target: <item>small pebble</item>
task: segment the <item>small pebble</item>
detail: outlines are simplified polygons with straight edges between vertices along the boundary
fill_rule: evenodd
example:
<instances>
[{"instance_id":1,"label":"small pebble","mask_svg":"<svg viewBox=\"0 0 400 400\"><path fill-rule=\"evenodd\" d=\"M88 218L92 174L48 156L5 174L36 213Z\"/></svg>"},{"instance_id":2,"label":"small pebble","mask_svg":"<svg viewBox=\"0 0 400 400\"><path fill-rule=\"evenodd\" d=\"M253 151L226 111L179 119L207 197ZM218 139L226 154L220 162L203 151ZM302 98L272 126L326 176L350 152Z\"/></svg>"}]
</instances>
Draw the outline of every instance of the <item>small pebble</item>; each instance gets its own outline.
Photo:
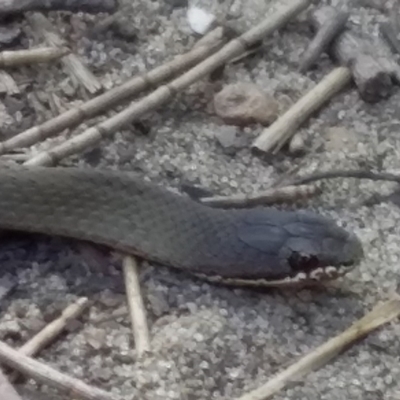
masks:
<instances>
[{"instance_id":1,"label":"small pebble","mask_svg":"<svg viewBox=\"0 0 400 400\"><path fill-rule=\"evenodd\" d=\"M237 83L226 86L214 96L214 106L216 114L223 119L225 123L241 126L257 123L267 126L271 124L278 116L279 107L277 101L272 96L268 96L259 89L256 85L247 83Z\"/></svg>"}]
</instances>

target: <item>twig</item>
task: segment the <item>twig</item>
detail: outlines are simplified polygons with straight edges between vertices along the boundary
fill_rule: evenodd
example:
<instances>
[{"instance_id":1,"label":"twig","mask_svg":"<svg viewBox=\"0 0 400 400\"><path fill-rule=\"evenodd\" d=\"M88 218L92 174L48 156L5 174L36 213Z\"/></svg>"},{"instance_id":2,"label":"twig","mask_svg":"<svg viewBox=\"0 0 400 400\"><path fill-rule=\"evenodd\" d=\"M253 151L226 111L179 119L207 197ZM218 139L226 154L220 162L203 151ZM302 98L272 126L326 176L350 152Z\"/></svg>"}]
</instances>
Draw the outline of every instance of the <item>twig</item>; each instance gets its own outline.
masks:
<instances>
[{"instance_id":1,"label":"twig","mask_svg":"<svg viewBox=\"0 0 400 400\"><path fill-rule=\"evenodd\" d=\"M109 12L114 12L118 6L117 0L36 0L23 0L25 1L16 0L0 1L0 18L3 17L19 14L31 11L59 11L82 12L92 13Z\"/></svg>"},{"instance_id":2,"label":"twig","mask_svg":"<svg viewBox=\"0 0 400 400\"><path fill-rule=\"evenodd\" d=\"M281 27L305 8L309 6L311 0L296 0L269 17L264 21L239 37L231 41L220 50L178 78L167 84L160 87L137 103L133 103L121 112L76 136L47 152L40 153L28 161L27 165L51 165L68 156L84 150L86 148L95 144L105 137L111 135L119 129L171 99L175 94L180 92L193 83L197 81L213 71L217 68L244 51L252 44Z\"/></svg>"},{"instance_id":3,"label":"twig","mask_svg":"<svg viewBox=\"0 0 400 400\"><path fill-rule=\"evenodd\" d=\"M86 400L122 400L120 397L95 387L90 386L82 381L60 372L47 365L22 354L16 350L13 349L5 343L0 341L0 362L41 383L58 389L66 393L72 398L77 397Z\"/></svg>"},{"instance_id":4,"label":"twig","mask_svg":"<svg viewBox=\"0 0 400 400\"><path fill-rule=\"evenodd\" d=\"M87 89L89 93L94 93L100 90L102 86L98 80L88 69L83 63L79 57L74 54L69 54L61 60L72 79L76 81ZM49 46L58 48L67 46L65 42L55 31L50 21L43 15L39 13L35 13L31 15L26 15L26 17L36 32L43 36Z\"/></svg>"},{"instance_id":5,"label":"twig","mask_svg":"<svg viewBox=\"0 0 400 400\"><path fill-rule=\"evenodd\" d=\"M3 373L0 368L0 398L3 400L21 400L21 398L17 392Z\"/></svg>"},{"instance_id":6,"label":"twig","mask_svg":"<svg viewBox=\"0 0 400 400\"><path fill-rule=\"evenodd\" d=\"M163 65L158 67L142 76L137 76L129 80L120 86L112 89L96 97L77 107L71 109L47 121L41 125L30 128L23 132L1 143L0 144L0 155L18 148L30 146L37 142L45 139L72 126L76 126L84 120L92 117L145 90L155 86L176 74L194 65L216 51L223 42L224 38L222 28L217 28L199 41L191 51L183 55L176 57L171 61Z\"/></svg>"},{"instance_id":7,"label":"twig","mask_svg":"<svg viewBox=\"0 0 400 400\"><path fill-rule=\"evenodd\" d=\"M337 11L335 15L333 15L331 19L319 29L315 37L311 42L308 47L303 57L299 68L300 72L305 72L315 63L318 58L332 42L335 37L340 33L345 26L348 20L349 16L349 12L343 11Z\"/></svg>"},{"instance_id":8,"label":"twig","mask_svg":"<svg viewBox=\"0 0 400 400\"><path fill-rule=\"evenodd\" d=\"M201 199L201 202L212 207L231 208L243 208L261 205L268 205L291 201L297 201L300 199L308 198L320 193L320 191L316 186L306 185L301 186L288 186L276 188L272 188L260 193L253 195L220 196L207 197Z\"/></svg>"},{"instance_id":9,"label":"twig","mask_svg":"<svg viewBox=\"0 0 400 400\"><path fill-rule=\"evenodd\" d=\"M17 350L22 354L29 356L33 356L37 354L54 340L65 328L70 321L80 316L89 304L88 298L82 297L65 309L62 313L60 317L53 321L21 347ZM19 374L17 372L10 375L10 381L13 382L18 378Z\"/></svg>"},{"instance_id":10,"label":"twig","mask_svg":"<svg viewBox=\"0 0 400 400\"><path fill-rule=\"evenodd\" d=\"M147 325L145 308L143 302L140 289L140 285L138 277L138 268L136 259L130 256L126 256L123 261L123 266L126 290L133 333L137 352L139 356L150 350L150 343L148 326Z\"/></svg>"},{"instance_id":11,"label":"twig","mask_svg":"<svg viewBox=\"0 0 400 400\"><path fill-rule=\"evenodd\" d=\"M263 130L261 134L252 145L254 149L264 152L271 152L276 154L291 137L300 126L317 110L325 103L331 99L336 93L343 89L346 85L350 83L352 78L350 70L346 67L338 67L332 71L321 81L279 118L269 127Z\"/></svg>"},{"instance_id":12,"label":"twig","mask_svg":"<svg viewBox=\"0 0 400 400\"><path fill-rule=\"evenodd\" d=\"M4 67L15 66L26 64L41 63L52 61L60 58L68 54L70 51L67 47L61 48L57 48L50 47L46 48L41 48L24 50L10 51L4 51L0 53L0 67Z\"/></svg>"},{"instance_id":13,"label":"twig","mask_svg":"<svg viewBox=\"0 0 400 400\"><path fill-rule=\"evenodd\" d=\"M264 385L236 400L264 400L270 398L289 383L299 379L310 372L320 367L342 352L348 347L354 343L385 324L397 318L400 314L400 300L398 296L382 304L378 305L371 311L345 331L321 345L285 370L279 373Z\"/></svg>"},{"instance_id":14,"label":"twig","mask_svg":"<svg viewBox=\"0 0 400 400\"><path fill-rule=\"evenodd\" d=\"M400 183L400 175L383 172L382 173L365 170L331 170L333 171L320 172L306 176L294 179L283 183L286 185L303 185L320 180L326 179L341 178L352 178L372 180L376 181L378 180L391 181L395 182Z\"/></svg>"}]
</instances>

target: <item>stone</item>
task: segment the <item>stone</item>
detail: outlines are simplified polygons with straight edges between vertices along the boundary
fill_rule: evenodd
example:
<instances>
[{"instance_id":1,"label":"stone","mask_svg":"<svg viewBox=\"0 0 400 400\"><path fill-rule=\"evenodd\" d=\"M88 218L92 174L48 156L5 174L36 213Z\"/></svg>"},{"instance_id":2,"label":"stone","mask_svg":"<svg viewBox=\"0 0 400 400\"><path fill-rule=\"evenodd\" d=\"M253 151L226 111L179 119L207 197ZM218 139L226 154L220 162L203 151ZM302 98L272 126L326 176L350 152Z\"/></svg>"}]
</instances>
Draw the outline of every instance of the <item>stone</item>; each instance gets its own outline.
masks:
<instances>
[{"instance_id":1,"label":"stone","mask_svg":"<svg viewBox=\"0 0 400 400\"><path fill-rule=\"evenodd\" d=\"M226 86L214 96L214 106L216 114L226 122L224 123L242 126L258 123L267 126L271 124L277 118L279 110L278 102L274 98L263 93L256 85L247 83L237 83Z\"/></svg>"}]
</instances>

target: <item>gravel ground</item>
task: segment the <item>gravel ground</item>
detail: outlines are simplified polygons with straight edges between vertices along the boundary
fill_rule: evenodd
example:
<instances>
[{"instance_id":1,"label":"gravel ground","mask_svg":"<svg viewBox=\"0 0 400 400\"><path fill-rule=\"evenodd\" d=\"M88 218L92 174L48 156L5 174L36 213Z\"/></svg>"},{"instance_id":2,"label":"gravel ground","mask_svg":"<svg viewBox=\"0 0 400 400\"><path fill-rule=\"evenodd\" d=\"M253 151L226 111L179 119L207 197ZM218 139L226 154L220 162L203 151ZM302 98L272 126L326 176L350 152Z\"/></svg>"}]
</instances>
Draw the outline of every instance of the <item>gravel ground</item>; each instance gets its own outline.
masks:
<instances>
[{"instance_id":1,"label":"gravel ground","mask_svg":"<svg viewBox=\"0 0 400 400\"><path fill-rule=\"evenodd\" d=\"M38 236L18 235L7 237L0 245L1 284L17 282L16 288L1 300L0 339L17 348L79 296L88 295L94 303L81 320L71 325L65 335L40 354L39 359L86 382L123 395L127 399L228 399L237 397L265 382L273 374L346 328L397 289L399 274L400 209L393 203L364 204L374 194L390 193L394 184L340 179L325 183L325 193L305 206L331 216L360 236L365 248L365 258L359 267L335 285L297 292L281 290L259 291L213 286L175 271L145 264L140 277L150 326L152 353L140 360L134 351L121 271L108 263L95 263L75 242ZM373 105L364 103L353 88L338 95L300 131L306 141L307 155L295 158L283 153L269 160L252 155L247 146L233 150L222 148L217 139L218 133L227 128L210 110L211 90L206 81L201 81L155 112L89 151L64 161L62 165L121 168L134 170L144 178L177 189L184 183L197 184L218 194L251 193L265 188L296 165L302 173L335 168L376 167L395 172L400 168L399 113L400 93L397 89L390 99ZM105 16L50 14L51 19L69 40L70 44L105 85L117 84L132 76L161 64L172 55L186 52L197 41L186 21L187 3L179 0L125 0L127 8L118 24L101 33L93 30ZM374 333L332 362L276 395L274 399L394 399L399 397L400 324L393 323ZM296 70L298 61L311 36L301 16L284 30L265 40L261 51L254 57L226 67L223 83L252 82L276 98L285 108L333 68L327 57L320 60L318 68L302 76ZM57 98L63 108L86 98L56 63L48 68L33 67L10 71L17 83L27 85L20 97L4 99L2 135L6 137L52 116L51 100ZM273 2L264 0L204 2L200 0L196 3L213 10L244 31L272 11ZM361 29L377 35L376 23L385 16L374 8L358 7L351 20ZM17 387L30 398L61 398L49 388L27 381ZM255 125L237 132L249 143L262 131ZM37 44L25 22L20 22L26 34L25 45ZM35 95L44 106L41 111L34 107ZM390 12L394 0L385 5Z\"/></svg>"}]
</instances>

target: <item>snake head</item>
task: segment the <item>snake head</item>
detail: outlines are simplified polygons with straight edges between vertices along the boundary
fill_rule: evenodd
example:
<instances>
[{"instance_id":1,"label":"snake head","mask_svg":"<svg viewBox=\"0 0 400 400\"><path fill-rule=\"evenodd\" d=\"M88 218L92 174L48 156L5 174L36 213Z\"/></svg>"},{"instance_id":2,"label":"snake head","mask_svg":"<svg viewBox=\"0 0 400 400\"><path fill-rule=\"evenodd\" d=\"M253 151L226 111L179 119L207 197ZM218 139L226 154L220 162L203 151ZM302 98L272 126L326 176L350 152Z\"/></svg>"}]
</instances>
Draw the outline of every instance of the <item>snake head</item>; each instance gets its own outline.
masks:
<instances>
[{"instance_id":1,"label":"snake head","mask_svg":"<svg viewBox=\"0 0 400 400\"><path fill-rule=\"evenodd\" d=\"M310 280L321 280L332 279L345 274L354 268L361 260L364 254L361 242L355 234L347 231L333 223L333 221L320 217L315 218L315 216L307 213L299 216L299 222L288 224L285 227L290 236L282 250L283 253L292 272L298 279L303 278Z\"/></svg>"},{"instance_id":2,"label":"snake head","mask_svg":"<svg viewBox=\"0 0 400 400\"><path fill-rule=\"evenodd\" d=\"M362 245L358 237L337 225L333 220L313 213L304 211L288 212L270 209L250 211L239 229L239 237L248 246L259 252L260 259L265 255L265 265L258 264L257 270L258 276L264 275L264 284L274 286L284 284L321 281L334 279L347 273L359 263L364 255Z\"/></svg>"}]
</instances>

